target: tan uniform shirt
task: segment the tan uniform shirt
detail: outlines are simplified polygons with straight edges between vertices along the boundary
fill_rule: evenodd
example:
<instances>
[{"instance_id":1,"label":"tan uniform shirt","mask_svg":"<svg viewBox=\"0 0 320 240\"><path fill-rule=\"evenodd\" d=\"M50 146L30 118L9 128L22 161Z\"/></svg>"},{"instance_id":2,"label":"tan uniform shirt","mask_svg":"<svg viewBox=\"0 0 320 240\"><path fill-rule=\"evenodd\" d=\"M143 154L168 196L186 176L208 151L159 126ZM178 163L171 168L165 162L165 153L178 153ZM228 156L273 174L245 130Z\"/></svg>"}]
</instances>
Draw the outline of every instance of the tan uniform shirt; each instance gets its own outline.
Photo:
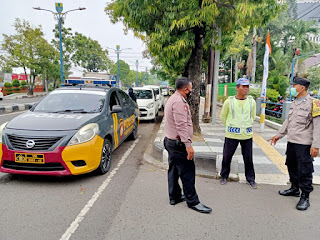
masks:
<instances>
[{"instance_id":1,"label":"tan uniform shirt","mask_svg":"<svg viewBox=\"0 0 320 240\"><path fill-rule=\"evenodd\" d=\"M187 148L191 146L192 141L191 141L193 134L193 128L190 110L189 106L187 102L181 94L177 91L167 100L165 107L164 115L165 121L165 135L167 138L175 140L179 136L181 140L186 146Z\"/></svg>"},{"instance_id":2,"label":"tan uniform shirt","mask_svg":"<svg viewBox=\"0 0 320 240\"><path fill-rule=\"evenodd\" d=\"M320 148L320 116L312 117L313 105L313 100L315 99L307 95L303 101L299 103L297 99L294 100L291 105L288 116L276 136L280 138L286 135L289 142L306 145L310 145L315 148Z\"/></svg>"}]
</instances>

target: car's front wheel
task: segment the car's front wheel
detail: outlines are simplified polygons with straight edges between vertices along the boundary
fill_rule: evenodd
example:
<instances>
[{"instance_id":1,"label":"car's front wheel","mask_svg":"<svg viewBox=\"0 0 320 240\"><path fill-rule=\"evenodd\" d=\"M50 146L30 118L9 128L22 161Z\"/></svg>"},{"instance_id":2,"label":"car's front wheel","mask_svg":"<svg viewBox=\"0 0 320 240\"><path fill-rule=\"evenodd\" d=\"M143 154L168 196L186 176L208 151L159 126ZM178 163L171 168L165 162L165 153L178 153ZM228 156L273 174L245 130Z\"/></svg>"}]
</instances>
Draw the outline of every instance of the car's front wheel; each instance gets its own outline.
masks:
<instances>
[{"instance_id":1,"label":"car's front wheel","mask_svg":"<svg viewBox=\"0 0 320 240\"><path fill-rule=\"evenodd\" d=\"M133 129L134 128L132 132L129 137L129 139L136 140L138 136L138 132L137 121L135 121L134 125Z\"/></svg>"},{"instance_id":2,"label":"car's front wheel","mask_svg":"<svg viewBox=\"0 0 320 240\"><path fill-rule=\"evenodd\" d=\"M104 142L103 149L102 147L101 159L100 164L96 171L99 174L104 174L108 172L110 168L111 164L112 152L112 146L111 142L107 139L105 139Z\"/></svg>"}]
</instances>

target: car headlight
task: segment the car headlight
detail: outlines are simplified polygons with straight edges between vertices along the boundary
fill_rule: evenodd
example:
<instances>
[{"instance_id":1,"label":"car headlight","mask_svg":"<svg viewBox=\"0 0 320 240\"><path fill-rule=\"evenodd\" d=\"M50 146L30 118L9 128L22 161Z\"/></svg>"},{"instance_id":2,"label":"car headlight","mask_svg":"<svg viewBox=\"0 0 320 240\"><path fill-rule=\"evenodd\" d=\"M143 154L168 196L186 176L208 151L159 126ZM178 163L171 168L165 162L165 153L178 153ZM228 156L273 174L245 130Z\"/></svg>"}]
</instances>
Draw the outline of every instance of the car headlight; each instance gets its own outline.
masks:
<instances>
[{"instance_id":1,"label":"car headlight","mask_svg":"<svg viewBox=\"0 0 320 240\"><path fill-rule=\"evenodd\" d=\"M147 106L148 109L150 109L154 107L154 103L149 103Z\"/></svg>"},{"instance_id":2,"label":"car headlight","mask_svg":"<svg viewBox=\"0 0 320 240\"><path fill-rule=\"evenodd\" d=\"M8 122L3 123L0 127L0 143L2 143L2 139L3 131L6 126Z\"/></svg>"},{"instance_id":3,"label":"car headlight","mask_svg":"<svg viewBox=\"0 0 320 240\"><path fill-rule=\"evenodd\" d=\"M86 125L79 130L71 139L68 144L68 146L73 145L80 144L89 141L94 138L98 131L99 131L99 127L98 124L94 123L89 123L91 124Z\"/></svg>"}]
</instances>

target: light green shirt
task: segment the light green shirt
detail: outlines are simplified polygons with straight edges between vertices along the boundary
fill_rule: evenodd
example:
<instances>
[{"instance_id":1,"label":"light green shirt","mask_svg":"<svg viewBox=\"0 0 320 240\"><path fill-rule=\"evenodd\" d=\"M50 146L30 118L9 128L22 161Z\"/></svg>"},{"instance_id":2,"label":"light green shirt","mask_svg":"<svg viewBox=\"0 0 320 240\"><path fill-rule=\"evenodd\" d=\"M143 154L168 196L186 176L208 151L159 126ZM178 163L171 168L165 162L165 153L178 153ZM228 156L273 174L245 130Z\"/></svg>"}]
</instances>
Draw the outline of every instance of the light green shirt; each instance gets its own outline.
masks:
<instances>
[{"instance_id":1,"label":"light green shirt","mask_svg":"<svg viewBox=\"0 0 320 240\"><path fill-rule=\"evenodd\" d=\"M232 114L232 110L230 108L230 99L228 98L224 103L220 114L220 118L224 125L227 125L227 121L229 115L229 118ZM252 138L252 134L250 135L243 133L237 134L230 132L226 131L226 137L228 138L235 139L244 140ZM238 106L239 107L234 107L234 111L242 111L243 109L244 104L246 104L249 100L247 97L245 100L241 100L234 98L234 106ZM253 98L252 101L252 108L251 113L253 121L254 120L256 115L256 104ZM240 128L243 126L236 126ZM240 122L242 121L240 120L239 120Z\"/></svg>"}]
</instances>

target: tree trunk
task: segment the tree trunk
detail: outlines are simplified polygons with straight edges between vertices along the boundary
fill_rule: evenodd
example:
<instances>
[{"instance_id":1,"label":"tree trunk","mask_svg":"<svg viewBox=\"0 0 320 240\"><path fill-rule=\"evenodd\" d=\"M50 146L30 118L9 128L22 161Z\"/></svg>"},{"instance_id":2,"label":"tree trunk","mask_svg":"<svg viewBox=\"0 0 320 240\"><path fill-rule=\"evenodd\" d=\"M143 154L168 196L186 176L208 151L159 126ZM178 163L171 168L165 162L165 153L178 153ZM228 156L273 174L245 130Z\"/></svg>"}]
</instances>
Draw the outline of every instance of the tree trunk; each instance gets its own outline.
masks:
<instances>
[{"instance_id":1,"label":"tree trunk","mask_svg":"<svg viewBox=\"0 0 320 240\"><path fill-rule=\"evenodd\" d=\"M256 67L256 55L257 51L256 36L256 28L254 28L254 31L252 41L252 65L251 82L254 83L255 83L255 79Z\"/></svg>"},{"instance_id":2,"label":"tree trunk","mask_svg":"<svg viewBox=\"0 0 320 240\"><path fill-rule=\"evenodd\" d=\"M236 56L235 63L235 82L237 82L238 78L238 56Z\"/></svg>"},{"instance_id":3,"label":"tree trunk","mask_svg":"<svg viewBox=\"0 0 320 240\"><path fill-rule=\"evenodd\" d=\"M195 39L195 45L193 49L192 48L192 52L188 68L188 77L192 80L193 88L193 92L191 96L191 100L189 102L191 109L192 119L193 125L193 129L195 133L201 133L201 129L199 123L199 117L200 95L200 85L201 77L202 63L204 43L204 29L202 28L196 28L194 29Z\"/></svg>"},{"instance_id":4,"label":"tree trunk","mask_svg":"<svg viewBox=\"0 0 320 240\"><path fill-rule=\"evenodd\" d=\"M30 69L30 84L28 84L28 94L29 96L33 96L34 85L35 79L34 70L32 69Z\"/></svg>"}]
</instances>

